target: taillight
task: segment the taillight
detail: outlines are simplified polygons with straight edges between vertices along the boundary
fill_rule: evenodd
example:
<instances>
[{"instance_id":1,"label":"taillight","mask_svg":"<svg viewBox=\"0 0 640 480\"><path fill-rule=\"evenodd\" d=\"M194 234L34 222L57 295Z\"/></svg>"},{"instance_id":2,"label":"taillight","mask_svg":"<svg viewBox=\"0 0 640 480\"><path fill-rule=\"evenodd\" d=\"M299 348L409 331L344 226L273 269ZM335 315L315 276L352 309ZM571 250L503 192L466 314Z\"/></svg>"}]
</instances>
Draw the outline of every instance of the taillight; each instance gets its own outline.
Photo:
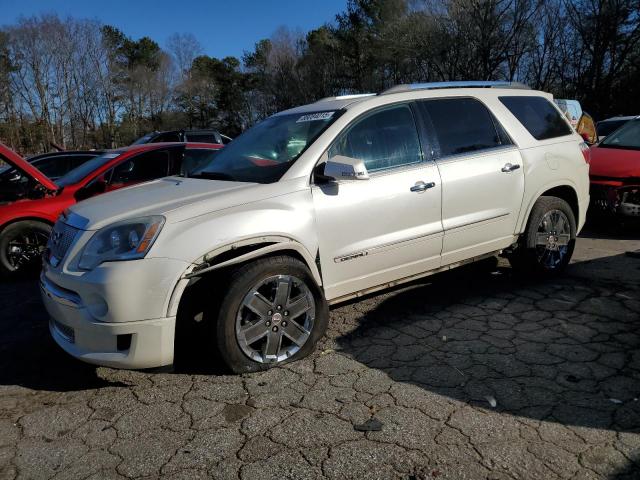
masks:
<instances>
[{"instance_id":1,"label":"taillight","mask_svg":"<svg viewBox=\"0 0 640 480\"><path fill-rule=\"evenodd\" d=\"M580 144L580 148L584 158L586 164L590 165L591 156L591 152L590 148L585 142L581 142Z\"/></svg>"}]
</instances>

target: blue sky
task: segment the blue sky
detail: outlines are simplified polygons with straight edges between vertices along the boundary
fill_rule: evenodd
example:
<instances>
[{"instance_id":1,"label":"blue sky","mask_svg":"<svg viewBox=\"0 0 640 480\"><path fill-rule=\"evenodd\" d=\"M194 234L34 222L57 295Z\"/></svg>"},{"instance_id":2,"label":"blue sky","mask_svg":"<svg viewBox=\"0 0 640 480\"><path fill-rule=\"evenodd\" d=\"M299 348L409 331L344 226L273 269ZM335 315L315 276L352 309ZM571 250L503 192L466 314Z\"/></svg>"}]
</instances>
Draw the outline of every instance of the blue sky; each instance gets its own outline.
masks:
<instances>
[{"instance_id":1,"label":"blue sky","mask_svg":"<svg viewBox=\"0 0 640 480\"><path fill-rule=\"evenodd\" d=\"M173 33L193 33L203 46L206 54L217 57L232 55L240 57L244 51L250 51L258 40L269 37L280 25L295 29L299 28L306 32L334 19L335 14L345 9L347 0L215 0L186 2L177 0L0 0L0 25L12 24L21 16L29 16L44 13L56 13L62 17L91 18L115 26L134 39L147 35L164 46L166 39Z\"/></svg>"}]
</instances>

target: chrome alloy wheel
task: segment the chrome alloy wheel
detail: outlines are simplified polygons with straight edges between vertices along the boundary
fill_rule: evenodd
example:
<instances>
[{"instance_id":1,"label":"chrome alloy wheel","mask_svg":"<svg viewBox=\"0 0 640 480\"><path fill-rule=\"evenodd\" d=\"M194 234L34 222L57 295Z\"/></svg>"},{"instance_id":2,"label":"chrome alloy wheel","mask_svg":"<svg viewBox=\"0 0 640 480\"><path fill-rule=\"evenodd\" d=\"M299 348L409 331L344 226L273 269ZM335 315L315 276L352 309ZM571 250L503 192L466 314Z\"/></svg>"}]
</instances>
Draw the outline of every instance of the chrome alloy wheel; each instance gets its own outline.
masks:
<instances>
[{"instance_id":1,"label":"chrome alloy wheel","mask_svg":"<svg viewBox=\"0 0 640 480\"><path fill-rule=\"evenodd\" d=\"M567 254L569 243L571 239L571 228L569 220L566 214L560 210L554 209L544 214L539 224L536 236L536 253L538 262L543 266L549 269L554 269L560 265Z\"/></svg>"},{"instance_id":2,"label":"chrome alloy wheel","mask_svg":"<svg viewBox=\"0 0 640 480\"><path fill-rule=\"evenodd\" d=\"M241 350L251 359L260 363L273 363L282 361L294 355L305 345L313 330L315 317L315 303L313 295L305 283L295 276L277 275L268 278L253 286L244 298L237 313L235 326L236 338Z\"/></svg>"}]
</instances>

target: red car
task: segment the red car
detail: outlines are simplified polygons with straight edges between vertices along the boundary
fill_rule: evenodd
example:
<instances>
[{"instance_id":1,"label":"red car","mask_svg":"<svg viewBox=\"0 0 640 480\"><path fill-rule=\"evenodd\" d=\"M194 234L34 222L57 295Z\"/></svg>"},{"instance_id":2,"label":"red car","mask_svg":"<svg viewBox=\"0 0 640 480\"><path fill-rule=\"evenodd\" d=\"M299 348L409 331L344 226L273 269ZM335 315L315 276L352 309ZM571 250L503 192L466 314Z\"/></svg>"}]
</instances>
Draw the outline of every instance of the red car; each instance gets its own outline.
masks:
<instances>
[{"instance_id":1,"label":"red car","mask_svg":"<svg viewBox=\"0 0 640 480\"><path fill-rule=\"evenodd\" d=\"M608 136L605 140L591 148L591 159L590 170L592 206L600 213L609 213L624 218L633 218L640 219L640 117L636 117Z\"/></svg>"},{"instance_id":2,"label":"red car","mask_svg":"<svg viewBox=\"0 0 640 480\"><path fill-rule=\"evenodd\" d=\"M31 164L4 145L0 143L0 159L22 171L24 180L20 188L0 189L0 274L10 274L39 264L40 256L46 245L52 225L65 209L81 200L103 193L139 183L171 175L186 175L212 160L216 153L224 145L197 143L158 143L137 145L106 152L82 164L54 182Z\"/></svg>"}]
</instances>

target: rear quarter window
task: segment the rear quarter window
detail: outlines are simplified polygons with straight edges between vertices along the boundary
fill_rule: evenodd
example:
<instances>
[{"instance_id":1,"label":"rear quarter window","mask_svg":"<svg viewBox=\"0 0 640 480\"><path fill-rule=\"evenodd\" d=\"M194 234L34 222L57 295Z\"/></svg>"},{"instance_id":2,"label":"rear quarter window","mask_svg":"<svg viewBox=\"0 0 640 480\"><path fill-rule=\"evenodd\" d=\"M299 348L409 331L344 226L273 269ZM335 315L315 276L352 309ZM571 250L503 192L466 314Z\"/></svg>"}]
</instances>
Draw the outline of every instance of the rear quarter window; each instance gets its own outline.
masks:
<instances>
[{"instance_id":1,"label":"rear quarter window","mask_svg":"<svg viewBox=\"0 0 640 480\"><path fill-rule=\"evenodd\" d=\"M536 140L543 140L570 135L572 132L571 128L557 109L545 97L531 96L502 96L498 98Z\"/></svg>"}]
</instances>

